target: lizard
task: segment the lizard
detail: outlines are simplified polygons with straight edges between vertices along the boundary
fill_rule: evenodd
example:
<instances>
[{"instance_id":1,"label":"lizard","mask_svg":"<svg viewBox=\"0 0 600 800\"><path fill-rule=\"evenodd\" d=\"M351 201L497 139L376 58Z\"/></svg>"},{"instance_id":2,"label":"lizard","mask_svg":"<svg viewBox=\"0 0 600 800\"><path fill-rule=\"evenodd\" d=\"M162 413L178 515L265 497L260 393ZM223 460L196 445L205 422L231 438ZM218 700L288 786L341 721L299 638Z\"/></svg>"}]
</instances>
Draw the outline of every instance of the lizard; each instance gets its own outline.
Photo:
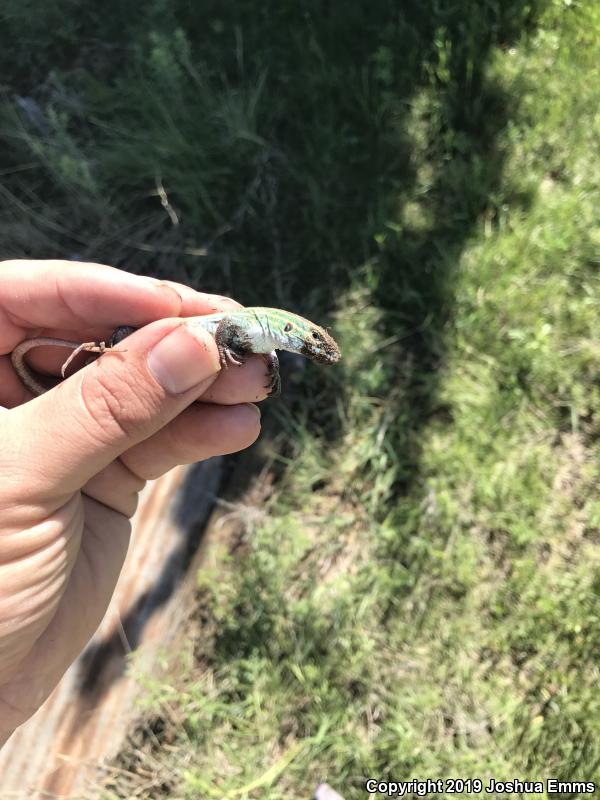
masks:
<instances>
[{"instance_id":1,"label":"lizard","mask_svg":"<svg viewBox=\"0 0 600 800\"><path fill-rule=\"evenodd\" d=\"M340 348L333 338L324 328L294 313L275 308L259 307L243 307L237 310L185 318L188 325L199 326L214 336L222 369L232 365L241 366L249 354L262 354L267 362L269 377L269 396L278 396L281 385L276 349L297 353L321 364L333 364L338 362L341 356ZM68 367L78 353L85 352L101 354L107 352L137 329L132 326L124 325L116 328L108 340L81 343L53 337L37 337L25 340L15 347L11 354L12 364L23 384L35 395L39 395L51 388L45 385L26 363L25 356L28 351L38 346L58 346L67 348L73 351L63 364L61 374L64 379Z\"/></svg>"}]
</instances>

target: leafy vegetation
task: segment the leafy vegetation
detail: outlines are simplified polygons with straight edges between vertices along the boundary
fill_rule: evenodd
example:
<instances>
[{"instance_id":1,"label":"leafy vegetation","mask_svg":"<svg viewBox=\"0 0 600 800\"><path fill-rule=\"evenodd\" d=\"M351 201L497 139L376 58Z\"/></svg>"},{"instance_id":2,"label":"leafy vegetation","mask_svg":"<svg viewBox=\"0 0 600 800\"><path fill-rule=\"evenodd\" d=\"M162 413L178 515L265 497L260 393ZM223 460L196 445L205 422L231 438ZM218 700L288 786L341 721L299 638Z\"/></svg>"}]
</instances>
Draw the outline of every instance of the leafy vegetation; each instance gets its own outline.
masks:
<instances>
[{"instance_id":1,"label":"leafy vegetation","mask_svg":"<svg viewBox=\"0 0 600 800\"><path fill-rule=\"evenodd\" d=\"M600 330L598 268L600 7L590 0L421 2L212 3L148 1L143 18L132 4L112 2L72 13L74 4L6 1L0 61L4 77L2 235L9 254L95 259L233 294L244 302L286 306L331 324L343 347L344 361L332 371L308 370L290 405L278 405L280 481L238 555L221 557L218 576L199 575L205 629L178 685L150 685L147 703L162 708L152 760L158 779L149 796L301 798L325 778L350 800L365 797L365 777L397 779L451 776L600 781L600 618L599 383ZM112 797L127 797L132 785L114 783Z\"/></svg>"}]
</instances>

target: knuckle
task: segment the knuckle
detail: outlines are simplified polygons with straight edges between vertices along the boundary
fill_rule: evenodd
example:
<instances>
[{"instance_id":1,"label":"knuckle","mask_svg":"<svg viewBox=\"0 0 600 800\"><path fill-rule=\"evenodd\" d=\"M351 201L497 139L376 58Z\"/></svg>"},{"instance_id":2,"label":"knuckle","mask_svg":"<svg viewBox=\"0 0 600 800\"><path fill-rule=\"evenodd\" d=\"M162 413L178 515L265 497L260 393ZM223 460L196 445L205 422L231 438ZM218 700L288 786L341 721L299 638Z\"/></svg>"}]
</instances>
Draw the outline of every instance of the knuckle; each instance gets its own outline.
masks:
<instances>
[{"instance_id":1,"label":"knuckle","mask_svg":"<svg viewBox=\"0 0 600 800\"><path fill-rule=\"evenodd\" d=\"M148 428L148 421L150 413L149 403L144 401L144 397L135 381L134 373L107 374L100 372L89 380L84 378L81 387L81 394L84 407L94 429L100 438L107 441L113 441L116 434L127 439L136 439L143 437Z\"/></svg>"}]
</instances>

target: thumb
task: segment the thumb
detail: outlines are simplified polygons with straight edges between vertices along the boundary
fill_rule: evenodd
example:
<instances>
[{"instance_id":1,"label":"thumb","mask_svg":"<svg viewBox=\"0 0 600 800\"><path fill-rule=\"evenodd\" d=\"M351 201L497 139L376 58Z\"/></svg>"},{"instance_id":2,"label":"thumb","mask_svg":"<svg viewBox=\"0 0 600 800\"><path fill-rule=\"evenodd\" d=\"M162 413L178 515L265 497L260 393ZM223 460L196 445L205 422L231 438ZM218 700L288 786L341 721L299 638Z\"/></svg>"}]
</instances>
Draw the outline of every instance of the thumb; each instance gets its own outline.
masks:
<instances>
[{"instance_id":1,"label":"thumb","mask_svg":"<svg viewBox=\"0 0 600 800\"><path fill-rule=\"evenodd\" d=\"M8 482L21 498L26 485L28 501L47 501L53 497L64 503L65 496L79 489L92 477L125 451L155 433L206 391L220 370L219 353L213 337L197 326L188 325L186 319L163 319L136 331L101 357L46 393L0 416L0 436L3 443L0 455L0 474L14 478Z\"/></svg>"}]
</instances>

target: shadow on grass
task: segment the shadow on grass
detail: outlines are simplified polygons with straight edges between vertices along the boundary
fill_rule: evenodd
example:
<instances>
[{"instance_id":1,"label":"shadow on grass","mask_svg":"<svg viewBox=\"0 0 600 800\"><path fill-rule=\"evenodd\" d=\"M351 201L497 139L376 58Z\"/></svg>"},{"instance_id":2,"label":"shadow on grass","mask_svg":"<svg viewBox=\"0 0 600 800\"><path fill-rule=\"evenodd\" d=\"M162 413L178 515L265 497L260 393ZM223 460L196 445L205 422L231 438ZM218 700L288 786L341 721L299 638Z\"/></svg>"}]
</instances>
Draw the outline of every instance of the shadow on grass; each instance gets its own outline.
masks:
<instances>
[{"instance_id":1,"label":"shadow on grass","mask_svg":"<svg viewBox=\"0 0 600 800\"><path fill-rule=\"evenodd\" d=\"M322 307L336 306L352 286L363 281L363 261L370 261L371 301L379 310L381 342L389 344L377 396L384 398L390 417L404 422L389 428L388 446L398 455L398 475L389 502L418 491L421 431L432 416L447 414L437 397L438 374L445 362L444 333L453 320L455 277L462 251L477 225L496 225L504 156L498 139L510 115L509 99L488 75L491 47L507 47L534 28L536 11L533 4L516 0L505 3L406 3L401 6L385 2L348 6L331 2L320 4L320 18L311 17L302 30L307 46L323 66L324 79L312 92L299 85L290 111L307 126L303 143L297 126L282 114L280 136L303 166L303 180L280 195L275 223L265 234L286 231L278 250L281 264L301 264L288 279L288 291L298 307L308 286ZM275 633L276 615L248 613L250 598L240 593L239 621L216 637L218 659L243 658L261 650ZM396 540L386 543L388 558L418 571L419 563L406 564L406 532L399 523ZM295 231L304 227L314 234L309 254L298 254ZM322 636L314 634L314 654L317 660L329 648ZM349 391L360 391L360 377L348 376ZM392 592L381 623L394 611L396 599ZM309 224L295 205L310 207L313 216ZM269 47L275 48L276 31L269 29ZM527 205L528 197L514 197L515 204ZM249 242L262 229L254 223ZM389 504L380 511L384 519L391 509Z\"/></svg>"}]
</instances>

